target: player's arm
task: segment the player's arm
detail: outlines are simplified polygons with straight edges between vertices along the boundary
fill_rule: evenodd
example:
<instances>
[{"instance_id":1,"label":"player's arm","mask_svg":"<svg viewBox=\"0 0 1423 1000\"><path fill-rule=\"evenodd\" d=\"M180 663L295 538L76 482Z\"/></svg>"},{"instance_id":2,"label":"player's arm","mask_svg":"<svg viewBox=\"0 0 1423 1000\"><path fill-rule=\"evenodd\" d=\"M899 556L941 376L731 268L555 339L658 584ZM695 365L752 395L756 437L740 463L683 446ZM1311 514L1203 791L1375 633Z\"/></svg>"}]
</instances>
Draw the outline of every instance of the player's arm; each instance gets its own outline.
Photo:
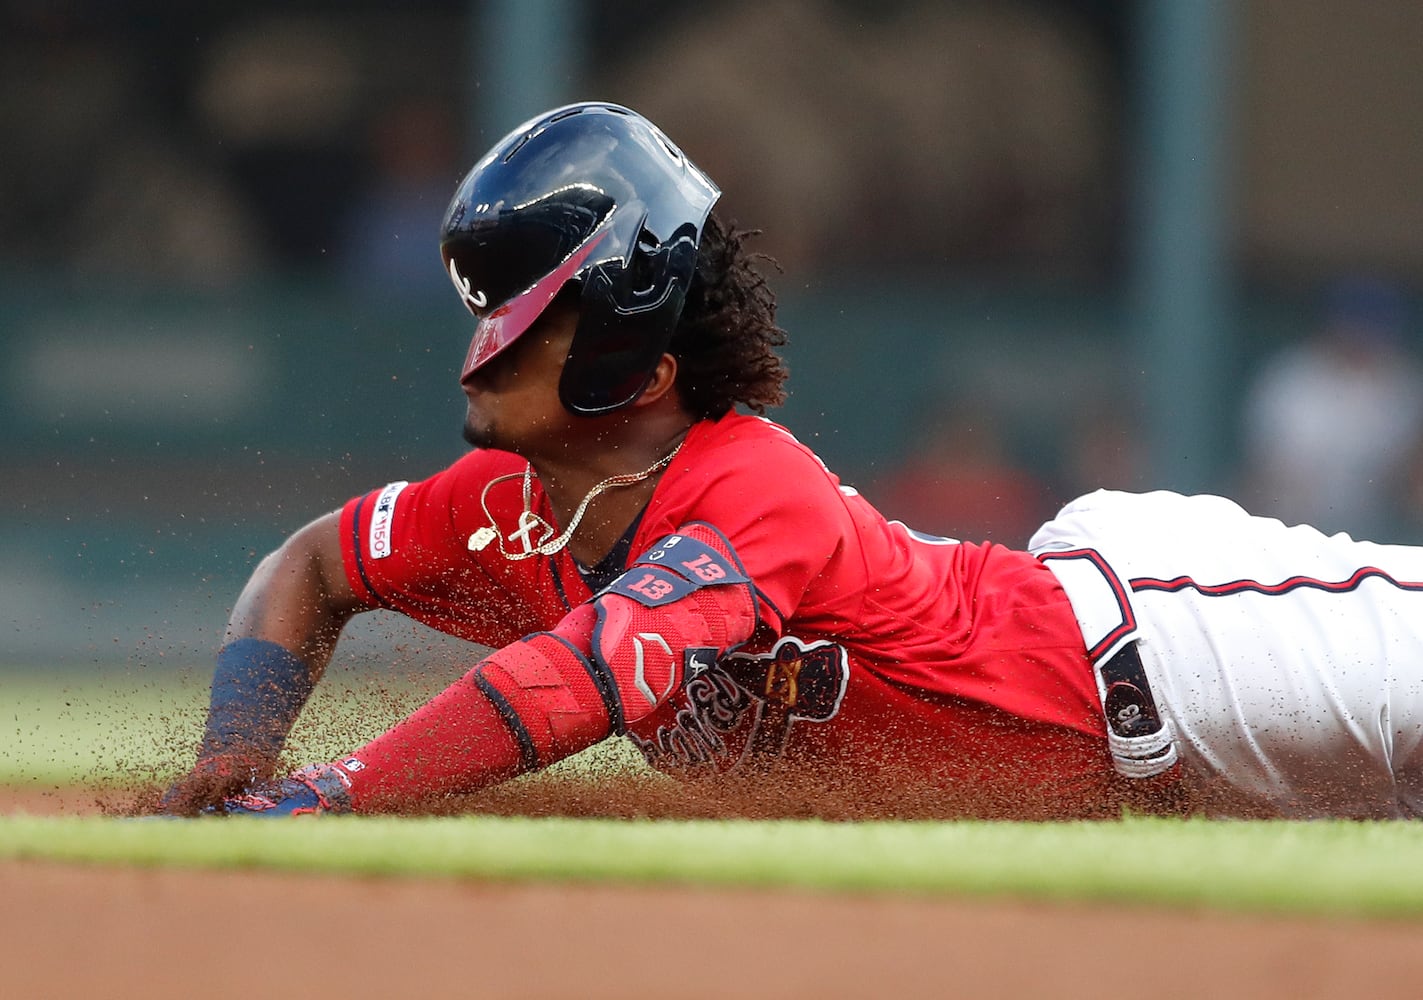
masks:
<instances>
[{"instance_id":1,"label":"player's arm","mask_svg":"<svg viewBox=\"0 0 1423 1000\"><path fill-rule=\"evenodd\" d=\"M619 732L656 709L680 686L689 654L715 657L747 641L757 626L755 590L727 540L707 525L692 525L661 540L605 591L567 615L554 630L532 634L489 655L478 666L395 727L352 754L279 783L276 794L259 794L229 807L229 811L281 815L316 807L370 811L403 807L424 799L471 791L556 762Z\"/></svg>"},{"instance_id":2,"label":"player's arm","mask_svg":"<svg viewBox=\"0 0 1423 1000\"><path fill-rule=\"evenodd\" d=\"M241 593L230 618L215 669L206 724L195 768L165 793L162 807L169 812L189 814L213 805L251 783L270 777L291 727L329 661L342 627L361 606L346 580L339 541L339 511L323 516L302 528L261 561Z\"/></svg>"}]
</instances>

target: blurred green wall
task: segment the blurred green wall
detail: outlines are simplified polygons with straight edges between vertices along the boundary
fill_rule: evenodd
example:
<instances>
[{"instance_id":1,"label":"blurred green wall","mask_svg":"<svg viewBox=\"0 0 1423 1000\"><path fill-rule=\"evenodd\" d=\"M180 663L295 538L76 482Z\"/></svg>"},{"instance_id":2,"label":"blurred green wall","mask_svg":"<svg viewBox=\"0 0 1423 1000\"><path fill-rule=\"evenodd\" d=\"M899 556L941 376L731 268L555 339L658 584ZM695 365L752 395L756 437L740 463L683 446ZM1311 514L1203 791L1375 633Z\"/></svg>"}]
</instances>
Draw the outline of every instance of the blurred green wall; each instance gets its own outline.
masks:
<instances>
[{"instance_id":1,"label":"blurred green wall","mask_svg":"<svg viewBox=\"0 0 1423 1000\"><path fill-rule=\"evenodd\" d=\"M232 600L259 558L307 520L391 479L423 477L462 454L463 399L454 381L470 326L455 299L356 299L342 288L321 284L263 286L225 295L63 287L33 283L2 288L5 345L0 373L5 518L0 519L0 669L13 664L203 659L218 639ZM847 480L874 496L874 483L925 444L924 421L940 415L944 401L958 401L1000 432L1010 461L1032 472L1058 502L1076 485L1063 467L1081 413L1105 408L1128 426L1137 419L1138 372L1119 304L1088 293L880 285L848 290L830 281L783 294L781 319L790 334L791 398L777 415ZM1247 313L1248 342L1261 350L1298 321L1291 308L1258 306ZM1217 402L1228 409L1240 387L1222 383Z\"/></svg>"}]
</instances>

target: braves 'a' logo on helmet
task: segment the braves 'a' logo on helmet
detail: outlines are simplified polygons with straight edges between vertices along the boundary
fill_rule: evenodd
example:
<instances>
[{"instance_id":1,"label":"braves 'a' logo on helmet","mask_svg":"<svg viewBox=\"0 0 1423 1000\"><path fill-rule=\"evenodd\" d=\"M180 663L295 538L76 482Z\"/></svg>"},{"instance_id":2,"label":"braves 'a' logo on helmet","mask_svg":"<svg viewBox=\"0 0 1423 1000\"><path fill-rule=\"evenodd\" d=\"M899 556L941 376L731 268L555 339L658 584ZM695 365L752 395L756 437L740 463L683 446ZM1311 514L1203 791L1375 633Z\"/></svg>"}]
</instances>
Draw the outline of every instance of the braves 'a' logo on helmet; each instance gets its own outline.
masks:
<instances>
[{"instance_id":1,"label":"braves 'a' logo on helmet","mask_svg":"<svg viewBox=\"0 0 1423 1000\"><path fill-rule=\"evenodd\" d=\"M472 284L469 278L462 275L455 260L451 259L449 263L449 275L459 295L471 312L478 315L478 311L488 305L488 299L483 291L472 290Z\"/></svg>"}]
</instances>

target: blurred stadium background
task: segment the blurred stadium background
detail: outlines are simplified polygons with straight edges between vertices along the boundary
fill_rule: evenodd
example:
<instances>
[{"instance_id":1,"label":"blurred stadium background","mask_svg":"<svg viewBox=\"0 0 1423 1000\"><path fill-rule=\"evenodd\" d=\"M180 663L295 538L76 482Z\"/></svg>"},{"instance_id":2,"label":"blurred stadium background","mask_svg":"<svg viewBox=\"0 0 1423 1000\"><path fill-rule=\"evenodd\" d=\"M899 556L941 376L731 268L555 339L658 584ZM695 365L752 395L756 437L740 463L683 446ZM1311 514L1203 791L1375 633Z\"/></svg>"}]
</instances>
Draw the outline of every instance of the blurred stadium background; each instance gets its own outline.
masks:
<instances>
[{"instance_id":1,"label":"blurred stadium background","mask_svg":"<svg viewBox=\"0 0 1423 1000\"><path fill-rule=\"evenodd\" d=\"M439 266L434 236L453 185L485 147L526 116L562 101L595 97L629 104L650 115L724 186L723 213L764 230L763 249L777 259L794 395L780 416L849 481L904 508L882 481L945 444L967 471L939 493L944 508L985 509L977 527L1006 543L1068 496L1096 486L1233 490L1242 477L1239 430L1242 390L1265 354L1309 331L1321 285L1342 272L1386 274L1411 294L1423 279L1423 5L1406 0L496 0L99 4L0 2L0 483L0 667L63 663L106 666L205 663L239 587L258 558L305 520L389 479L420 477L459 455L462 400L453 382L470 327Z\"/></svg>"}]
</instances>

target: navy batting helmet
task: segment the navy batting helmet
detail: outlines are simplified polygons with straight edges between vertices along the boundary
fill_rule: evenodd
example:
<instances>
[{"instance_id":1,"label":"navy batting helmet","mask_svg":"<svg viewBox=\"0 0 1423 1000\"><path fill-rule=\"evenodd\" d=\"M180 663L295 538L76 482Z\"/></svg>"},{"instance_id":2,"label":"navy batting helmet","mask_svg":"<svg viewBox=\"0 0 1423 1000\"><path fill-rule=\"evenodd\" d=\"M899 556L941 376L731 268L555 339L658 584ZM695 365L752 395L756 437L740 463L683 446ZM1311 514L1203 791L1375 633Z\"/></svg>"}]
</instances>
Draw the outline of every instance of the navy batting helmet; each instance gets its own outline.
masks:
<instances>
[{"instance_id":1,"label":"navy batting helmet","mask_svg":"<svg viewBox=\"0 0 1423 1000\"><path fill-rule=\"evenodd\" d=\"M634 401L644 390L675 329L695 266L702 229L720 190L653 124L628 108L602 103L580 103L552 110L516 128L479 161L460 184L444 219L441 253L456 290L478 321L461 376L466 379L520 337L570 281L581 288L581 314L560 381L560 399L571 412L588 415L610 412Z\"/></svg>"}]
</instances>

